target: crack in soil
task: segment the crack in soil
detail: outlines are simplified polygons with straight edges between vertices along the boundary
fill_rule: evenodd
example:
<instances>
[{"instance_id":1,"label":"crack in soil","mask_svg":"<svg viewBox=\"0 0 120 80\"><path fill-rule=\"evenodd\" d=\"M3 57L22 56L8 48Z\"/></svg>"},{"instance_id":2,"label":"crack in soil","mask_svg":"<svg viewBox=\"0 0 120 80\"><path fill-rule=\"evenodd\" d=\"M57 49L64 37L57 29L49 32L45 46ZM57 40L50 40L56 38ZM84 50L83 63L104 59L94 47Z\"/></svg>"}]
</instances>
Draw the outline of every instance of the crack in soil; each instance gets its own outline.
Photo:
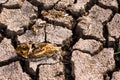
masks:
<instances>
[{"instance_id":1,"label":"crack in soil","mask_svg":"<svg viewBox=\"0 0 120 80\"><path fill-rule=\"evenodd\" d=\"M36 73L31 67L30 69L29 62L30 61L20 60L20 64L22 68L23 72L27 73L32 79L33 80L37 80Z\"/></svg>"},{"instance_id":2,"label":"crack in soil","mask_svg":"<svg viewBox=\"0 0 120 80\"><path fill-rule=\"evenodd\" d=\"M120 0L117 0L118 6L118 13L120 13Z\"/></svg>"},{"instance_id":3,"label":"crack in soil","mask_svg":"<svg viewBox=\"0 0 120 80\"><path fill-rule=\"evenodd\" d=\"M117 7L111 6L107 6L103 4L98 2L97 5L101 7L101 8L113 10L112 11L115 13L119 11L115 8Z\"/></svg>"},{"instance_id":4,"label":"crack in soil","mask_svg":"<svg viewBox=\"0 0 120 80\"><path fill-rule=\"evenodd\" d=\"M89 12L89 11L97 2L97 0L91 0L86 4L85 11L88 12Z\"/></svg>"},{"instance_id":5,"label":"crack in soil","mask_svg":"<svg viewBox=\"0 0 120 80\"><path fill-rule=\"evenodd\" d=\"M77 35L75 31L77 24L77 19L73 17L75 21L73 22L76 22L74 27L72 31L73 34L71 38L67 39L66 42L65 40L63 44L65 45L62 47L62 50L66 52L66 54L67 55L63 56L63 61L65 69L64 72L65 70L65 80L75 80L74 70L74 66L72 60L71 62L72 52L73 50L72 49L73 45L80 39L77 37Z\"/></svg>"},{"instance_id":6,"label":"crack in soil","mask_svg":"<svg viewBox=\"0 0 120 80\"><path fill-rule=\"evenodd\" d=\"M5 60L0 62L0 67L11 64L13 62L19 61L19 60L18 56L16 56L11 58L7 60Z\"/></svg>"},{"instance_id":7,"label":"crack in soil","mask_svg":"<svg viewBox=\"0 0 120 80\"><path fill-rule=\"evenodd\" d=\"M74 0L74 4L77 3L78 0Z\"/></svg>"}]
</instances>

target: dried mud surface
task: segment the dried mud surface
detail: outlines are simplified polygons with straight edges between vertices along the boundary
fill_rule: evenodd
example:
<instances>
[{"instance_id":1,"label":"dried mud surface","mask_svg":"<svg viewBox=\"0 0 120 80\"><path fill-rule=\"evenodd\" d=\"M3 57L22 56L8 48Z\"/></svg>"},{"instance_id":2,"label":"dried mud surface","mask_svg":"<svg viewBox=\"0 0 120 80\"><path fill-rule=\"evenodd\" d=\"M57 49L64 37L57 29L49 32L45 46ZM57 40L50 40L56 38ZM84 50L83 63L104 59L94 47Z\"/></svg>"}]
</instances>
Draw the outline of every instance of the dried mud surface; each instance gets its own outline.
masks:
<instances>
[{"instance_id":1,"label":"dried mud surface","mask_svg":"<svg viewBox=\"0 0 120 80\"><path fill-rule=\"evenodd\" d=\"M0 0L0 80L120 80L120 54L115 54L120 47L120 0ZM21 43L30 41L37 42L48 42L56 45L62 48L60 52L63 58L59 63L53 64L44 64L44 60L42 61L32 62L28 60L24 60L17 55L15 50L17 46ZM48 60L49 63L54 62L49 59Z\"/></svg>"}]
</instances>

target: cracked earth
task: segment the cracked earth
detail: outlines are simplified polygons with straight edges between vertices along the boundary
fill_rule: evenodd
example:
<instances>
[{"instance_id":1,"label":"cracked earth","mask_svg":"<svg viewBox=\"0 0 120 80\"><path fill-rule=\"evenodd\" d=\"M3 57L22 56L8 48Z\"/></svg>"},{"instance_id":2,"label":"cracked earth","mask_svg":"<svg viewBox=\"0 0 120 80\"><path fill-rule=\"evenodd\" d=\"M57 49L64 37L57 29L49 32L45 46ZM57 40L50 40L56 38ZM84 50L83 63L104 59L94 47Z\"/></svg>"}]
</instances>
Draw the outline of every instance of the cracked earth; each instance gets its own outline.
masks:
<instances>
[{"instance_id":1,"label":"cracked earth","mask_svg":"<svg viewBox=\"0 0 120 80\"><path fill-rule=\"evenodd\" d=\"M120 47L120 0L0 0L0 80L120 80L120 54L115 54ZM43 64L44 60L42 61L38 61L34 62L27 60L22 59L17 55L15 50L19 43L30 42L28 41L39 42L48 42L56 45L62 48L60 52L63 58L63 60L58 63L50 65L51 64ZM47 60L51 63L52 61Z\"/></svg>"}]
</instances>

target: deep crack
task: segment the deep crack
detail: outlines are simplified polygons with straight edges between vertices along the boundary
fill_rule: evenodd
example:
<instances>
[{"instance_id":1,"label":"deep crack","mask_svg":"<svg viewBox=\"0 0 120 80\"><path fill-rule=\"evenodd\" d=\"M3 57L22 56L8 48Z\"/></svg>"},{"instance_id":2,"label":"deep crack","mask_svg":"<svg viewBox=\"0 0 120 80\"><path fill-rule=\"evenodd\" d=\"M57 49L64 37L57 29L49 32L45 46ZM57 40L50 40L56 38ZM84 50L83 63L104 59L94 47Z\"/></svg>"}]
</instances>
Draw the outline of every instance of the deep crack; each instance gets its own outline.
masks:
<instances>
[{"instance_id":1,"label":"deep crack","mask_svg":"<svg viewBox=\"0 0 120 80\"><path fill-rule=\"evenodd\" d=\"M26 72L32 79L33 80L37 80L36 73L31 67L30 69L29 61L21 60L20 59L20 64L23 70L23 72Z\"/></svg>"},{"instance_id":2,"label":"deep crack","mask_svg":"<svg viewBox=\"0 0 120 80\"><path fill-rule=\"evenodd\" d=\"M103 46L106 48L108 48L108 44L109 40L108 41L109 33L107 23L103 23L103 35L106 40Z\"/></svg>"},{"instance_id":3,"label":"deep crack","mask_svg":"<svg viewBox=\"0 0 120 80\"><path fill-rule=\"evenodd\" d=\"M77 0L74 0L74 4L77 3Z\"/></svg>"},{"instance_id":4,"label":"deep crack","mask_svg":"<svg viewBox=\"0 0 120 80\"><path fill-rule=\"evenodd\" d=\"M11 64L13 62L19 61L19 60L18 56L14 56L16 57L11 57L10 59L6 60L0 62L0 67Z\"/></svg>"}]
</instances>

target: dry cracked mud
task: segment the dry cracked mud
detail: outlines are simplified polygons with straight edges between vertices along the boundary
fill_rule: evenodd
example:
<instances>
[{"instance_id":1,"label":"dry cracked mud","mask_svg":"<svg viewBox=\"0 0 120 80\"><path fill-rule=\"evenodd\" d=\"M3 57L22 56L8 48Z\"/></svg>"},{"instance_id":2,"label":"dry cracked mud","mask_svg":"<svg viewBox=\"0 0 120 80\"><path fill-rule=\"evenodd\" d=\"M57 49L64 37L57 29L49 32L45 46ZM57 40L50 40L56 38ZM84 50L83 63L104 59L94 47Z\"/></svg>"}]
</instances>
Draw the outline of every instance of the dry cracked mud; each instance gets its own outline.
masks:
<instances>
[{"instance_id":1,"label":"dry cracked mud","mask_svg":"<svg viewBox=\"0 0 120 80\"><path fill-rule=\"evenodd\" d=\"M120 80L120 54L115 54L120 47L120 0L0 0L0 80ZM59 53L61 55L61 59L56 63L56 59L51 58L36 61L32 61L28 59L24 59L16 54L16 49L20 43L31 42L29 41L41 43L43 42L46 43L50 43L55 45L62 49L55 53ZM57 57L56 55L52 57Z\"/></svg>"}]
</instances>

